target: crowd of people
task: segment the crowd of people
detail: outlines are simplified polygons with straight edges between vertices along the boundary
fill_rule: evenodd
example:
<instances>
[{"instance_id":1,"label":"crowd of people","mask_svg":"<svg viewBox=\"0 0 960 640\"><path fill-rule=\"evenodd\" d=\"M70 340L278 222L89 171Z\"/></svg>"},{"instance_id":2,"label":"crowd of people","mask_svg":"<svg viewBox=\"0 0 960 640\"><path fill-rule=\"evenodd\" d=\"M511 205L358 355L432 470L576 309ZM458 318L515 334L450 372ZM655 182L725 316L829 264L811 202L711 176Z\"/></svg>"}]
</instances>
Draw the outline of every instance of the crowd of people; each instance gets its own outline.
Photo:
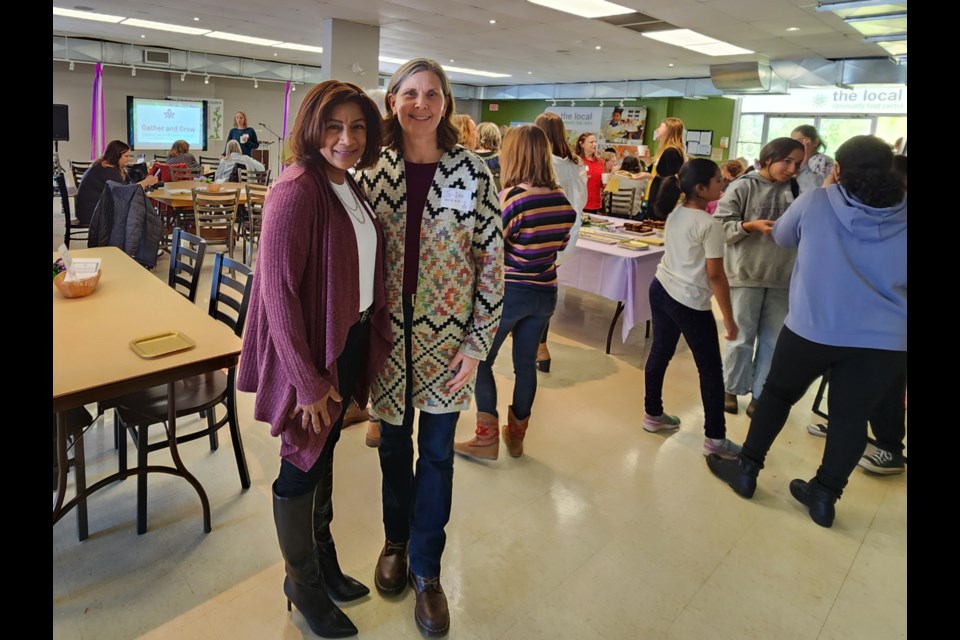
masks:
<instances>
[{"instance_id":1,"label":"crowd of people","mask_svg":"<svg viewBox=\"0 0 960 640\"><path fill-rule=\"evenodd\" d=\"M805 125L764 145L756 163L687 158L682 120L664 117L653 134L658 146L648 168L632 156L611 167L593 133L582 133L571 147L561 117L549 112L502 135L499 127L457 113L449 79L438 62L420 57L400 66L389 81L382 108L356 85L328 79L312 88L300 107L291 135L292 160L268 192L237 387L256 394L254 413L280 441L280 465L272 488L275 529L285 568L283 592L318 636L347 637L359 631L336 603L363 598L370 589L341 571L332 534L334 451L343 427L369 416L378 421L366 440L377 448L382 479L383 546L376 563L374 585L381 594L394 595L413 585L415 622L426 635L445 635L452 620L440 577L452 502L454 454L477 460L497 460L501 437L511 457L521 457L536 398L538 370L549 373L548 327L558 299L557 267L576 242L582 213L601 213L604 173L646 188L636 215L665 220L665 250L649 290L654 335L645 367L644 431L676 431L681 419L665 411L662 394L664 377L682 335L697 366L704 419L703 453L710 471L747 499L756 493L759 472L792 407L818 377L830 374L829 422L811 426L810 432L827 438L822 464L810 480L794 479L789 489L818 525L830 527L836 504L857 464L877 473L902 472L906 381L906 162L877 137L860 135L842 143L831 159L816 129ZM108 180L124 181L129 147L115 140L81 181L77 215L84 220ZM259 144L239 111L216 178L221 180ZM498 411L498 391L492 368L509 335L514 377L506 419ZM737 413L746 394L751 424L743 447L727 438L725 413ZM454 439L459 416L476 402L475 436L461 443ZM196 163L188 147L173 145L171 160ZM868 419L876 435L876 450L865 456ZM713 303L723 319L719 333Z\"/></svg>"}]
</instances>

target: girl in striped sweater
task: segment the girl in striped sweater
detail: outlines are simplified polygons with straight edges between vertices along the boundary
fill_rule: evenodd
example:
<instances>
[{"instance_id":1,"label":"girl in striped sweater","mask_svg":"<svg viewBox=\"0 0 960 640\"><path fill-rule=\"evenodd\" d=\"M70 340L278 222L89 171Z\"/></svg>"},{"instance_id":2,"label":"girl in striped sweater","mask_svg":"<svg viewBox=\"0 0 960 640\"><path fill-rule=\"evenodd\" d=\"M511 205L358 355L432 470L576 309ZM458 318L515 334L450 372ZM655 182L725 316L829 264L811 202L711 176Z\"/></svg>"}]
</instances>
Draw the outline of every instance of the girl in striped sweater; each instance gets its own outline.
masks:
<instances>
[{"instance_id":1,"label":"girl in striped sweater","mask_svg":"<svg viewBox=\"0 0 960 640\"><path fill-rule=\"evenodd\" d=\"M524 438L537 388L536 359L541 335L555 309L557 300L556 258L569 242L570 232L578 216L557 182L547 135L535 126L523 126L510 131L504 140L501 155L501 179L504 188L500 195L504 235L504 257L505 291L500 325L487 359L479 364L475 394L477 405L477 424L475 438L453 446L457 453L475 459L496 460L499 452L499 422L497 408L497 391L492 371L499 349L508 335L513 337L513 360L516 377L512 404L508 410L508 424L503 427L504 441L512 457L522 456Z\"/></svg>"}]
</instances>

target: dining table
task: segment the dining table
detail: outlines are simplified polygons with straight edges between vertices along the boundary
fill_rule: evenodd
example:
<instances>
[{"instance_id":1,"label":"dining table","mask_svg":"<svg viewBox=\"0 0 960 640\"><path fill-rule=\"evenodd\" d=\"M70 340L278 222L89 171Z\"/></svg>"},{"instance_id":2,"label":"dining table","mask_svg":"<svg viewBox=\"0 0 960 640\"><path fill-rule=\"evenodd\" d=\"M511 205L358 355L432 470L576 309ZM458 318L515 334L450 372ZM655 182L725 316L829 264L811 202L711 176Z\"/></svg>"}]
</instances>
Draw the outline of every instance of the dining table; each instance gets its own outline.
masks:
<instances>
[{"instance_id":1,"label":"dining table","mask_svg":"<svg viewBox=\"0 0 960 640\"><path fill-rule=\"evenodd\" d=\"M57 414L56 451L58 466L57 490L53 508L53 525L74 508L78 509L78 536L82 540L88 536L86 512L87 498L99 489L132 475L160 473L181 477L194 488L200 498L204 533L211 530L209 500L201 484L185 467L178 452L176 440L176 409L173 392L175 382L186 377L235 366L239 359L241 340L223 323L217 321L115 246L71 251L72 258L99 258L101 275L97 289L85 297L67 298L53 287L53 411ZM174 466L156 465L130 468L109 475L86 487L83 469L77 469L75 496L66 500L68 468L67 453L68 436L79 437L83 434L69 434L65 414L69 410L112 399L158 385L166 385L168 398L168 445ZM191 348L155 357L144 357L133 351L143 339L177 331L195 344ZM137 508L137 534L146 532L146 510Z\"/></svg>"},{"instance_id":2,"label":"dining table","mask_svg":"<svg viewBox=\"0 0 960 640\"><path fill-rule=\"evenodd\" d=\"M186 181L175 181L164 183L164 187L150 190L146 193L150 199L176 208L193 208L192 192L193 188L209 189L209 183L188 180ZM221 186L219 191L239 190L239 204L246 204L246 196L245 183L237 182L216 183Z\"/></svg>"}]
</instances>

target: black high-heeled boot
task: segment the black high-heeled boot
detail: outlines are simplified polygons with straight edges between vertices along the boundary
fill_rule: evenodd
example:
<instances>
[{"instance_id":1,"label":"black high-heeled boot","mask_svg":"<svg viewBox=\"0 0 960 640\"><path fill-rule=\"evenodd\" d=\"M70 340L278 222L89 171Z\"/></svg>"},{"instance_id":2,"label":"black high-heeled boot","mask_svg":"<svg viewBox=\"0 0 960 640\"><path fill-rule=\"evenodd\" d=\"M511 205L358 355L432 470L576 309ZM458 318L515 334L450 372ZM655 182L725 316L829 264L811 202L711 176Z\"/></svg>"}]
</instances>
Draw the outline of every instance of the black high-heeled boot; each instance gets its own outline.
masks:
<instances>
[{"instance_id":1,"label":"black high-heeled boot","mask_svg":"<svg viewBox=\"0 0 960 640\"><path fill-rule=\"evenodd\" d=\"M279 544L285 563L286 575L283 586L289 612L292 603L301 613L314 633L325 638L341 638L355 635L359 632L350 620L331 600L320 577L312 526L314 491L291 499L278 496L274 484L273 497L273 509Z\"/></svg>"},{"instance_id":2,"label":"black high-heeled boot","mask_svg":"<svg viewBox=\"0 0 960 640\"><path fill-rule=\"evenodd\" d=\"M332 500L333 482L333 459L328 459L321 470L320 479L316 489L313 516L313 523L317 557L322 579L330 596L337 601L345 602L355 600L369 594L369 588L353 578L344 574L339 564L335 546L330 527L333 516Z\"/></svg>"},{"instance_id":3,"label":"black high-heeled boot","mask_svg":"<svg viewBox=\"0 0 960 640\"><path fill-rule=\"evenodd\" d=\"M810 516L815 523L826 528L830 528L835 518L835 503L840 498L838 494L824 486L815 477L809 481L798 479L792 480L789 486L791 493L796 500L808 507Z\"/></svg>"},{"instance_id":4,"label":"black high-heeled boot","mask_svg":"<svg viewBox=\"0 0 960 640\"><path fill-rule=\"evenodd\" d=\"M713 474L725 482L739 495L750 500L755 493L759 471L764 466L746 458L741 452L736 459L732 460L722 458L716 454L710 454L706 460L709 468Z\"/></svg>"}]
</instances>

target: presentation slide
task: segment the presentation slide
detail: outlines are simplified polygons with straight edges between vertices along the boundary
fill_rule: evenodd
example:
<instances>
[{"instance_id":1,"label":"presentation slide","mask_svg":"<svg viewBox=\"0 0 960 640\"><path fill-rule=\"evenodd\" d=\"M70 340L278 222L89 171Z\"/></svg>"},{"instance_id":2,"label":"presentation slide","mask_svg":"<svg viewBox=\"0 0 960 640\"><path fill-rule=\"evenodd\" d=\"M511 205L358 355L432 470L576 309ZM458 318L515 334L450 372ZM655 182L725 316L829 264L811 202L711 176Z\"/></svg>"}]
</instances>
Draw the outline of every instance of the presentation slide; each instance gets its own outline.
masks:
<instances>
[{"instance_id":1,"label":"presentation slide","mask_svg":"<svg viewBox=\"0 0 960 640\"><path fill-rule=\"evenodd\" d=\"M169 150L173 142L181 139L187 141L192 151L206 150L206 113L207 105L205 101L188 101L138 98L128 95L128 143L136 151L160 150L165 151Z\"/></svg>"}]
</instances>

